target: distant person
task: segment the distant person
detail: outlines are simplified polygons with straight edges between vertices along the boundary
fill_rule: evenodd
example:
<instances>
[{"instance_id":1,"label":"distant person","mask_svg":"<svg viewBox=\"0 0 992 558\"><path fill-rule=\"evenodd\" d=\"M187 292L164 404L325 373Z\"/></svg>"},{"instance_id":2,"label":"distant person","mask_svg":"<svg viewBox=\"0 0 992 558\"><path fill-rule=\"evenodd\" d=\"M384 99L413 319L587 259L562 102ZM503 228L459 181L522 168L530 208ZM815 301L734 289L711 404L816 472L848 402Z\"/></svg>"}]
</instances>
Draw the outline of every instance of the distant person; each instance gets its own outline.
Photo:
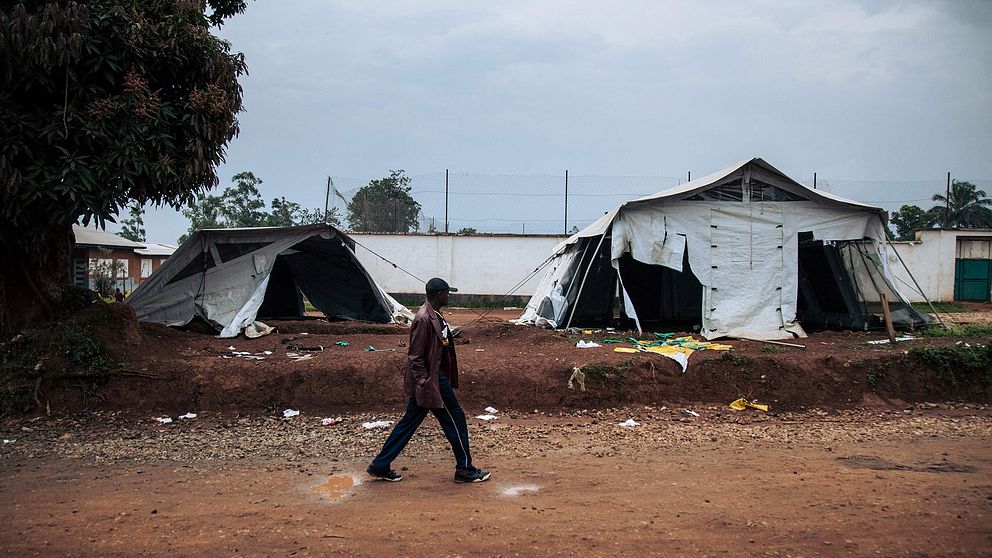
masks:
<instances>
[{"instance_id":1,"label":"distant person","mask_svg":"<svg viewBox=\"0 0 992 558\"><path fill-rule=\"evenodd\" d=\"M120 288L116 288L115 291L114 295L115 301L119 303L123 303L125 300L125 296L123 292L122 292Z\"/></svg>"},{"instance_id":2,"label":"distant person","mask_svg":"<svg viewBox=\"0 0 992 558\"><path fill-rule=\"evenodd\" d=\"M408 443L428 413L432 412L439 422L453 450L455 461L454 481L460 483L474 483L489 480L491 473L473 466L470 453L466 417L452 389L458 387L458 371L452 331L439 310L448 303L449 293L458 291L439 278L431 278L426 285L426 301L412 321L404 386L408 401L406 412L388 437L381 451L368 467L367 472L374 477L393 482L401 481L403 477L389 467Z\"/></svg>"}]
</instances>

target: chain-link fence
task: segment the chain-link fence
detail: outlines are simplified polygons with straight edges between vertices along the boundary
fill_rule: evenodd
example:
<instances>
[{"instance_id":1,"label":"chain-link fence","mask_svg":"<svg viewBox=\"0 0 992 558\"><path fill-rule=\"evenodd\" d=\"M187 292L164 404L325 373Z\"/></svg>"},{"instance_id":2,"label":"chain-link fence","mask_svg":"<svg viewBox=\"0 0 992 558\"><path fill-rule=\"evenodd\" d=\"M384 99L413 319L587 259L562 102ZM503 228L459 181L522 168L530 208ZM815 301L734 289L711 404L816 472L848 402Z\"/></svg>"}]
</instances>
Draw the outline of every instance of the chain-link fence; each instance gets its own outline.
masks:
<instances>
[{"instance_id":1,"label":"chain-link fence","mask_svg":"<svg viewBox=\"0 0 992 558\"><path fill-rule=\"evenodd\" d=\"M658 192L685 182L689 177L575 175L564 172L560 175L504 175L440 173L409 176L409 194L420 207L412 209L403 199L381 199L367 194L368 179L333 177L330 201L344 228L355 231L512 233L519 234L562 234L585 228L613 207L625 201ZM925 211L938 204L932 200L935 194L946 195L948 176L917 180L853 180L819 176L810 173L810 178L799 182L816 189L894 212L904 205L917 205ZM956 177L952 175L951 180L970 182L992 196L992 179Z\"/></svg>"}]
</instances>

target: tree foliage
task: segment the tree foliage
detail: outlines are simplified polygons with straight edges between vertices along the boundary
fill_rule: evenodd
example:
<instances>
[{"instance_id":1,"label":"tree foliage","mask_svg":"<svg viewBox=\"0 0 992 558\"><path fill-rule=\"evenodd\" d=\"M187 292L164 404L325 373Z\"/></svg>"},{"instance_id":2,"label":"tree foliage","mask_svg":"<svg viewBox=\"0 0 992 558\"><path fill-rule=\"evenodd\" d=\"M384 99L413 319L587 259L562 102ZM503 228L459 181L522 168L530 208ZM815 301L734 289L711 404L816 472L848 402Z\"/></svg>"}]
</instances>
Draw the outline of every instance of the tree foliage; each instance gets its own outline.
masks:
<instances>
[{"instance_id":1,"label":"tree foliage","mask_svg":"<svg viewBox=\"0 0 992 558\"><path fill-rule=\"evenodd\" d=\"M407 232L419 230L419 221L420 205L410 194L410 178L405 175L403 170L391 170L389 176L379 179L373 180L358 190L347 206L348 218L351 230L367 232Z\"/></svg>"},{"instance_id":2,"label":"tree foliage","mask_svg":"<svg viewBox=\"0 0 992 558\"><path fill-rule=\"evenodd\" d=\"M992 228L992 199L988 198L985 190L980 190L971 182L953 180L948 195L938 193L933 196L933 201L938 202L930 211L937 225L949 228Z\"/></svg>"},{"instance_id":3,"label":"tree foliage","mask_svg":"<svg viewBox=\"0 0 992 558\"><path fill-rule=\"evenodd\" d=\"M213 228L233 228L271 226L291 226L323 223L327 223L337 226L341 223L335 208L331 209L326 216L322 209L310 209L302 208L299 203L288 200L284 197L274 198L271 203L271 211L267 210L258 187L264 182L250 171L244 171L232 177L233 185L224 189L220 195L206 195L182 211L191 222L189 229L179 240L182 244L195 230Z\"/></svg>"},{"instance_id":4,"label":"tree foliage","mask_svg":"<svg viewBox=\"0 0 992 558\"><path fill-rule=\"evenodd\" d=\"M0 6L0 240L6 248L0 256L0 331L50 316L63 285L68 283L71 225L78 221L104 223L133 201L181 208L217 183L215 168L223 159L227 143L237 134L243 94L237 79L246 71L243 55L231 51L230 44L210 33L212 28L245 9L245 0L166 1L154 0L96 0L84 2L58 1L3 2Z\"/></svg>"},{"instance_id":5,"label":"tree foliage","mask_svg":"<svg viewBox=\"0 0 992 558\"><path fill-rule=\"evenodd\" d=\"M902 205L897 212L891 212L890 221L896 228L896 240L914 240L915 236L915 231L922 230L931 227L933 223L933 216L918 206L914 205Z\"/></svg>"},{"instance_id":6,"label":"tree foliage","mask_svg":"<svg viewBox=\"0 0 992 558\"><path fill-rule=\"evenodd\" d=\"M142 205L137 202L132 202L128 208L128 218L122 220L121 225L120 236L136 242L144 242L146 239L146 233L143 220L144 210Z\"/></svg>"}]
</instances>

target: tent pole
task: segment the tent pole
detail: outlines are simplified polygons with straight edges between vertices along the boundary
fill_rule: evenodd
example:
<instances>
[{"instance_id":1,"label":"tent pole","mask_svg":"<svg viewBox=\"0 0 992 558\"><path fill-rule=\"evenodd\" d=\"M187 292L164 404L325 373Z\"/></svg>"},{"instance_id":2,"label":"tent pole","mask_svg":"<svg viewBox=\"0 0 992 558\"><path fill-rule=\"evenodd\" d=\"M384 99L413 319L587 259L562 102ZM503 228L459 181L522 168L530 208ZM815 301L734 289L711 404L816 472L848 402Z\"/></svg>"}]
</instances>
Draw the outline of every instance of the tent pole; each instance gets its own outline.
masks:
<instances>
[{"instance_id":1,"label":"tent pole","mask_svg":"<svg viewBox=\"0 0 992 558\"><path fill-rule=\"evenodd\" d=\"M604 231L595 251L592 256L581 281L579 287L579 289L570 313L569 318L564 329L568 329L571 323L578 305L586 280L593 263L598 256L600 249L605 238L606 232Z\"/></svg>"},{"instance_id":2,"label":"tent pole","mask_svg":"<svg viewBox=\"0 0 992 558\"><path fill-rule=\"evenodd\" d=\"M919 293L922 295L938 321L946 330L949 327L941 320L937 311L930 300L920 286L911 271L909 270L904 261L892 242L888 231L886 229L885 234L886 240L890 247L897 256L897 257L916 287Z\"/></svg>"}]
</instances>

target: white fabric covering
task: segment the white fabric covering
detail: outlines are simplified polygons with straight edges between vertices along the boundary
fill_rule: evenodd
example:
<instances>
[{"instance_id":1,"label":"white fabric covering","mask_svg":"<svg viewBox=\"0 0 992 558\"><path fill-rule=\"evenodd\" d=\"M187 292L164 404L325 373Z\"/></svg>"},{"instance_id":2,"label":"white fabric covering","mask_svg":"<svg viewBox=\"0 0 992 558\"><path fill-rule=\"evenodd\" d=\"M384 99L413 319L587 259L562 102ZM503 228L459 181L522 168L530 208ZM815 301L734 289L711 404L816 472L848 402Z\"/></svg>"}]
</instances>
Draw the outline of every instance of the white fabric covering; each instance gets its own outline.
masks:
<instances>
[{"instance_id":1,"label":"white fabric covering","mask_svg":"<svg viewBox=\"0 0 992 558\"><path fill-rule=\"evenodd\" d=\"M570 256L575 257L579 240L596 238L611 231L610 249L613 267L619 269L618 260L626 253L639 262L682 271L685 252L692 271L703 287L702 333L708 340L720 337L744 337L760 339L780 339L806 335L796 321L798 290L798 233L811 232L817 240L830 241L871 239L886 263L884 210L808 189L775 169L758 157L668 190L621 204L556 247L558 265L548 272L518 322L537 323L544 319L536 313L545 297L553 301L562 294L554 291L567 276L563 261ZM741 188L741 201L691 200L687 199L715 187ZM793 197L788 201L752 201L751 188L774 187ZM641 325L625 289L622 295L628 315ZM555 319L545 321L553 327L565 327L556 308Z\"/></svg>"}]
</instances>

